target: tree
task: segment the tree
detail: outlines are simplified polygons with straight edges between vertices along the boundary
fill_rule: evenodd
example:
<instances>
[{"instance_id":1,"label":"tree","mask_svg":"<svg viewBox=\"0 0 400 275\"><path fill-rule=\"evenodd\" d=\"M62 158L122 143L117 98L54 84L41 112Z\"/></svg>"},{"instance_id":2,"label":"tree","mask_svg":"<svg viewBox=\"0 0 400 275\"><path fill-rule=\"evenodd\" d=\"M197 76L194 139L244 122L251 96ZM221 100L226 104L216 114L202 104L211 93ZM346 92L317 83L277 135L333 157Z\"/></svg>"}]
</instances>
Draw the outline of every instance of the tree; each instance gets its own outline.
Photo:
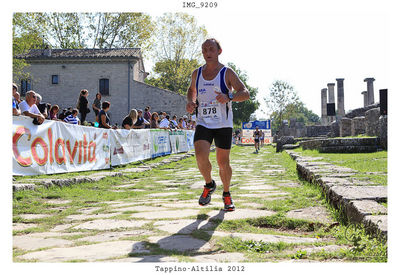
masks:
<instances>
[{"instance_id":1,"label":"tree","mask_svg":"<svg viewBox=\"0 0 400 275\"><path fill-rule=\"evenodd\" d=\"M146 83L157 87L173 91L179 94L186 95L188 87L190 85L191 77L191 73L201 65L195 60L183 59L177 62L170 60L160 61L155 64L153 70L159 77L149 77L145 79Z\"/></svg>"},{"instance_id":2,"label":"tree","mask_svg":"<svg viewBox=\"0 0 400 275\"><path fill-rule=\"evenodd\" d=\"M251 115L256 111L259 106L259 103L256 98L258 92L258 88L253 88L247 84L248 77L245 71L240 70L236 65L232 63L228 63L228 66L234 71L235 71L239 78L244 84L248 90L250 94L250 99L242 102L232 102L233 116L233 120L234 124L240 124L243 122L250 121Z\"/></svg>"},{"instance_id":3,"label":"tree","mask_svg":"<svg viewBox=\"0 0 400 275\"><path fill-rule=\"evenodd\" d=\"M283 119L284 111L287 107L293 104L295 105L299 103L299 98L292 85L284 81L277 80L271 85L269 96L264 99L267 105L272 112L271 116L270 116L273 121L273 126L279 128L282 124Z\"/></svg>"},{"instance_id":4,"label":"tree","mask_svg":"<svg viewBox=\"0 0 400 275\"><path fill-rule=\"evenodd\" d=\"M195 17L182 13L166 13L161 17L157 21L156 39L157 43L153 51L153 57L156 62L152 70L153 75L145 80L147 83L160 88L167 89L180 94L185 95L191 80L191 73L200 66L201 50L201 44L206 38L207 32L203 26L198 26Z\"/></svg>"},{"instance_id":5,"label":"tree","mask_svg":"<svg viewBox=\"0 0 400 275\"><path fill-rule=\"evenodd\" d=\"M298 122L302 122L305 124L313 124L318 123L320 119L318 115L314 113L310 110L306 108L305 104L301 101L294 90L293 86L286 82L282 81L276 81L271 85L269 97L265 98L267 104L272 112L270 116L272 123L272 131L276 132L282 124L282 120L288 120L294 117Z\"/></svg>"}]
</instances>

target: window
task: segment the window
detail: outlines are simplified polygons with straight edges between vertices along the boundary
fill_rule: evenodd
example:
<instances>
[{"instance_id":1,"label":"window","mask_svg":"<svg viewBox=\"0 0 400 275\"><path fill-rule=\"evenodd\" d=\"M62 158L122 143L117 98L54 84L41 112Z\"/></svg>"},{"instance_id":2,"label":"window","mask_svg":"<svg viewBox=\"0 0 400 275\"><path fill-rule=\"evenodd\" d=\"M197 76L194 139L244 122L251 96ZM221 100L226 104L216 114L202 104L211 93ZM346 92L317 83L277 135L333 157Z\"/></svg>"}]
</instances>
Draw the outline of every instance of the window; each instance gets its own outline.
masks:
<instances>
[{"instance_id":1,"label":"window","mask_svg":"<svg viewBox=\"0 0 400 275\"><path fill-rule=\"evenodd\" d=\"M57 75L52 75L52 84L59 84L59 76Z\"/></svg>"},{"instance_id":2,"label":"window","mask_svg":"<svg viewBox=\"0 0 400 275\"><path fill-rule=\"evenodd\" d=\"M21 80L21 91L20 96L25 96L27 92L27 91L31 90L31 80L29 79L25 79Z\"/></svg>"},{"instance_id":3,"label":"window","mask_svg":"<svg viewBox=\"0 0 400 275\"><path fill-rule=\"evenodd\" d=\"M108 97L109 93L109 79L100 79L99 82L99 91L101 95L107 95Z\"/></svg>"}]
</instances>

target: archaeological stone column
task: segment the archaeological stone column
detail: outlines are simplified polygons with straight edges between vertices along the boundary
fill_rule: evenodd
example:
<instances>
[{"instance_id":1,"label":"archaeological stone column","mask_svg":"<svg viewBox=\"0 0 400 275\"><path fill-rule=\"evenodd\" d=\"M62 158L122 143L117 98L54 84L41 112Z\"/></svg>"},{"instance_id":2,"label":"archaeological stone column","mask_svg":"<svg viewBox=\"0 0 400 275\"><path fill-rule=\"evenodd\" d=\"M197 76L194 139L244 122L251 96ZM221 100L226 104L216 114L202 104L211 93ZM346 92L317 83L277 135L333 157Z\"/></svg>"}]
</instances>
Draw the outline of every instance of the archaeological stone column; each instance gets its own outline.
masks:
<instances>
[{"instance_id":1,"label":"archaeological stone column","mask_svg":"<svg viewBox=\"0 0 400 275\"><path fill-rule=\"evenodd\" d=\"M363 107L369 106L368 105L368 96L367 91L363 91L361 94L363 95Z\"/></svg>"},{"instance_id":2,"label":"archaeological stone column","mask_svg":"<svg viewBox=\"0 0 400 275\"><path fill-rule=\"evenodd\" d=\"M365 77L364 82L367 82L367 89L368 101L368 105L370 105L374 104L374 92L373 81L375 81L375 79L373 78L366 78Z\"/></svg>"},{"instance_id":3,"label":"archaeological stone column","mask_svg":"<svg viewBox=\"0 0 400 275\"><path fill-rule=\"evenodd\" d=\"M329 83L327 84L328 88L328 103L335 103L334 89L335 83ZM328 120L329 122L333 122L335 119L335 117L333 116L328 116Z\"/></svg>"},{"instance_id":4,"label":"archaeological stone column","mask_svg":"<svg viewBox=\"0 0 400 275\"><path fill-rule=\"evenodd\" d=\"M336 79L337 83L337 112L338 120L345 115L344 102L344 83L343 85L344 78L338 78Z\"/></svg>"},{"instance_id":5,"label":"archaeological stone column","mask_svg":"<svg viewBox=\"0 0 400 275\"><path fill-rule=\"evenodd\" d=\"M328 125L327 110L327 88L323 88L322 90L321 88L321 125L325 126Z\"/></svg>"}]
</instances>

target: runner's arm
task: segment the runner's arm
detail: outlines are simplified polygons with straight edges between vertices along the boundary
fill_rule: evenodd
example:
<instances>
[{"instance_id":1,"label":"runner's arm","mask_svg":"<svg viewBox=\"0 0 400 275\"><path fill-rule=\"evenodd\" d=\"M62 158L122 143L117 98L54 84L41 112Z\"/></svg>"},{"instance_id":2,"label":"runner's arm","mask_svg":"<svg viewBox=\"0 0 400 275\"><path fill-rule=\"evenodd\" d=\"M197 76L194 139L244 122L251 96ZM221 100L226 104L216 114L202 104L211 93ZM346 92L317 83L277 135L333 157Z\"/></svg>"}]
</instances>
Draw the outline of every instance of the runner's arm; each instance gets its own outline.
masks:
<instances>
[{"instance_id":1,"label":"runner's arm","mask_svg":"<svg viewBox=\"0 0 400 275\"><path fill-rule=\"evenodd\" d=\"M228 87L232 87L236 92L233 95L233 101L237 102L241 102L249 99L250 98L250 94L249 92L243 83L239 78L235 72L229 68L228 67L226 78Z\"/></svg>"},{"instance_id":2,"label":"runner's arm","mask_svg":"<svg viewBox=\"0 0 400 275\"><path fill-rule=\"evenodd\" d=\"M191 77L191 82L187 92L187 98L186 111L191 114L195 109L197 107L196 104L196 84L197 70L194 70Z\"/></svg>"}]
</instances>

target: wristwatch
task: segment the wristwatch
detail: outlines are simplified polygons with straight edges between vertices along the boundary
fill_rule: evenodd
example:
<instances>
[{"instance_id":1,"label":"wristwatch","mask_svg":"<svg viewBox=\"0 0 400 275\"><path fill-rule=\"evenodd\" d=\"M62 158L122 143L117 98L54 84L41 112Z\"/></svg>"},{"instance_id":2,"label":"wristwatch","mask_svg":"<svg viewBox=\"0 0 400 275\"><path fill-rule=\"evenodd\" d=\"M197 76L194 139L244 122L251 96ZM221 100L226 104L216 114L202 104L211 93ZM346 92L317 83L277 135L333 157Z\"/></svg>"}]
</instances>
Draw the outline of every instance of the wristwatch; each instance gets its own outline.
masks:
<instances>
[{"instance_id":1,"label":"wristwatch","mask_svg":"<svg viewBox=\"0 0 400 275\"><path fill-rule=\"evenodd\" d=\"M228 96L230 102L231 101L233 100L233 93L232 92L228 92Z\"/></svg>"}]
</instances>

